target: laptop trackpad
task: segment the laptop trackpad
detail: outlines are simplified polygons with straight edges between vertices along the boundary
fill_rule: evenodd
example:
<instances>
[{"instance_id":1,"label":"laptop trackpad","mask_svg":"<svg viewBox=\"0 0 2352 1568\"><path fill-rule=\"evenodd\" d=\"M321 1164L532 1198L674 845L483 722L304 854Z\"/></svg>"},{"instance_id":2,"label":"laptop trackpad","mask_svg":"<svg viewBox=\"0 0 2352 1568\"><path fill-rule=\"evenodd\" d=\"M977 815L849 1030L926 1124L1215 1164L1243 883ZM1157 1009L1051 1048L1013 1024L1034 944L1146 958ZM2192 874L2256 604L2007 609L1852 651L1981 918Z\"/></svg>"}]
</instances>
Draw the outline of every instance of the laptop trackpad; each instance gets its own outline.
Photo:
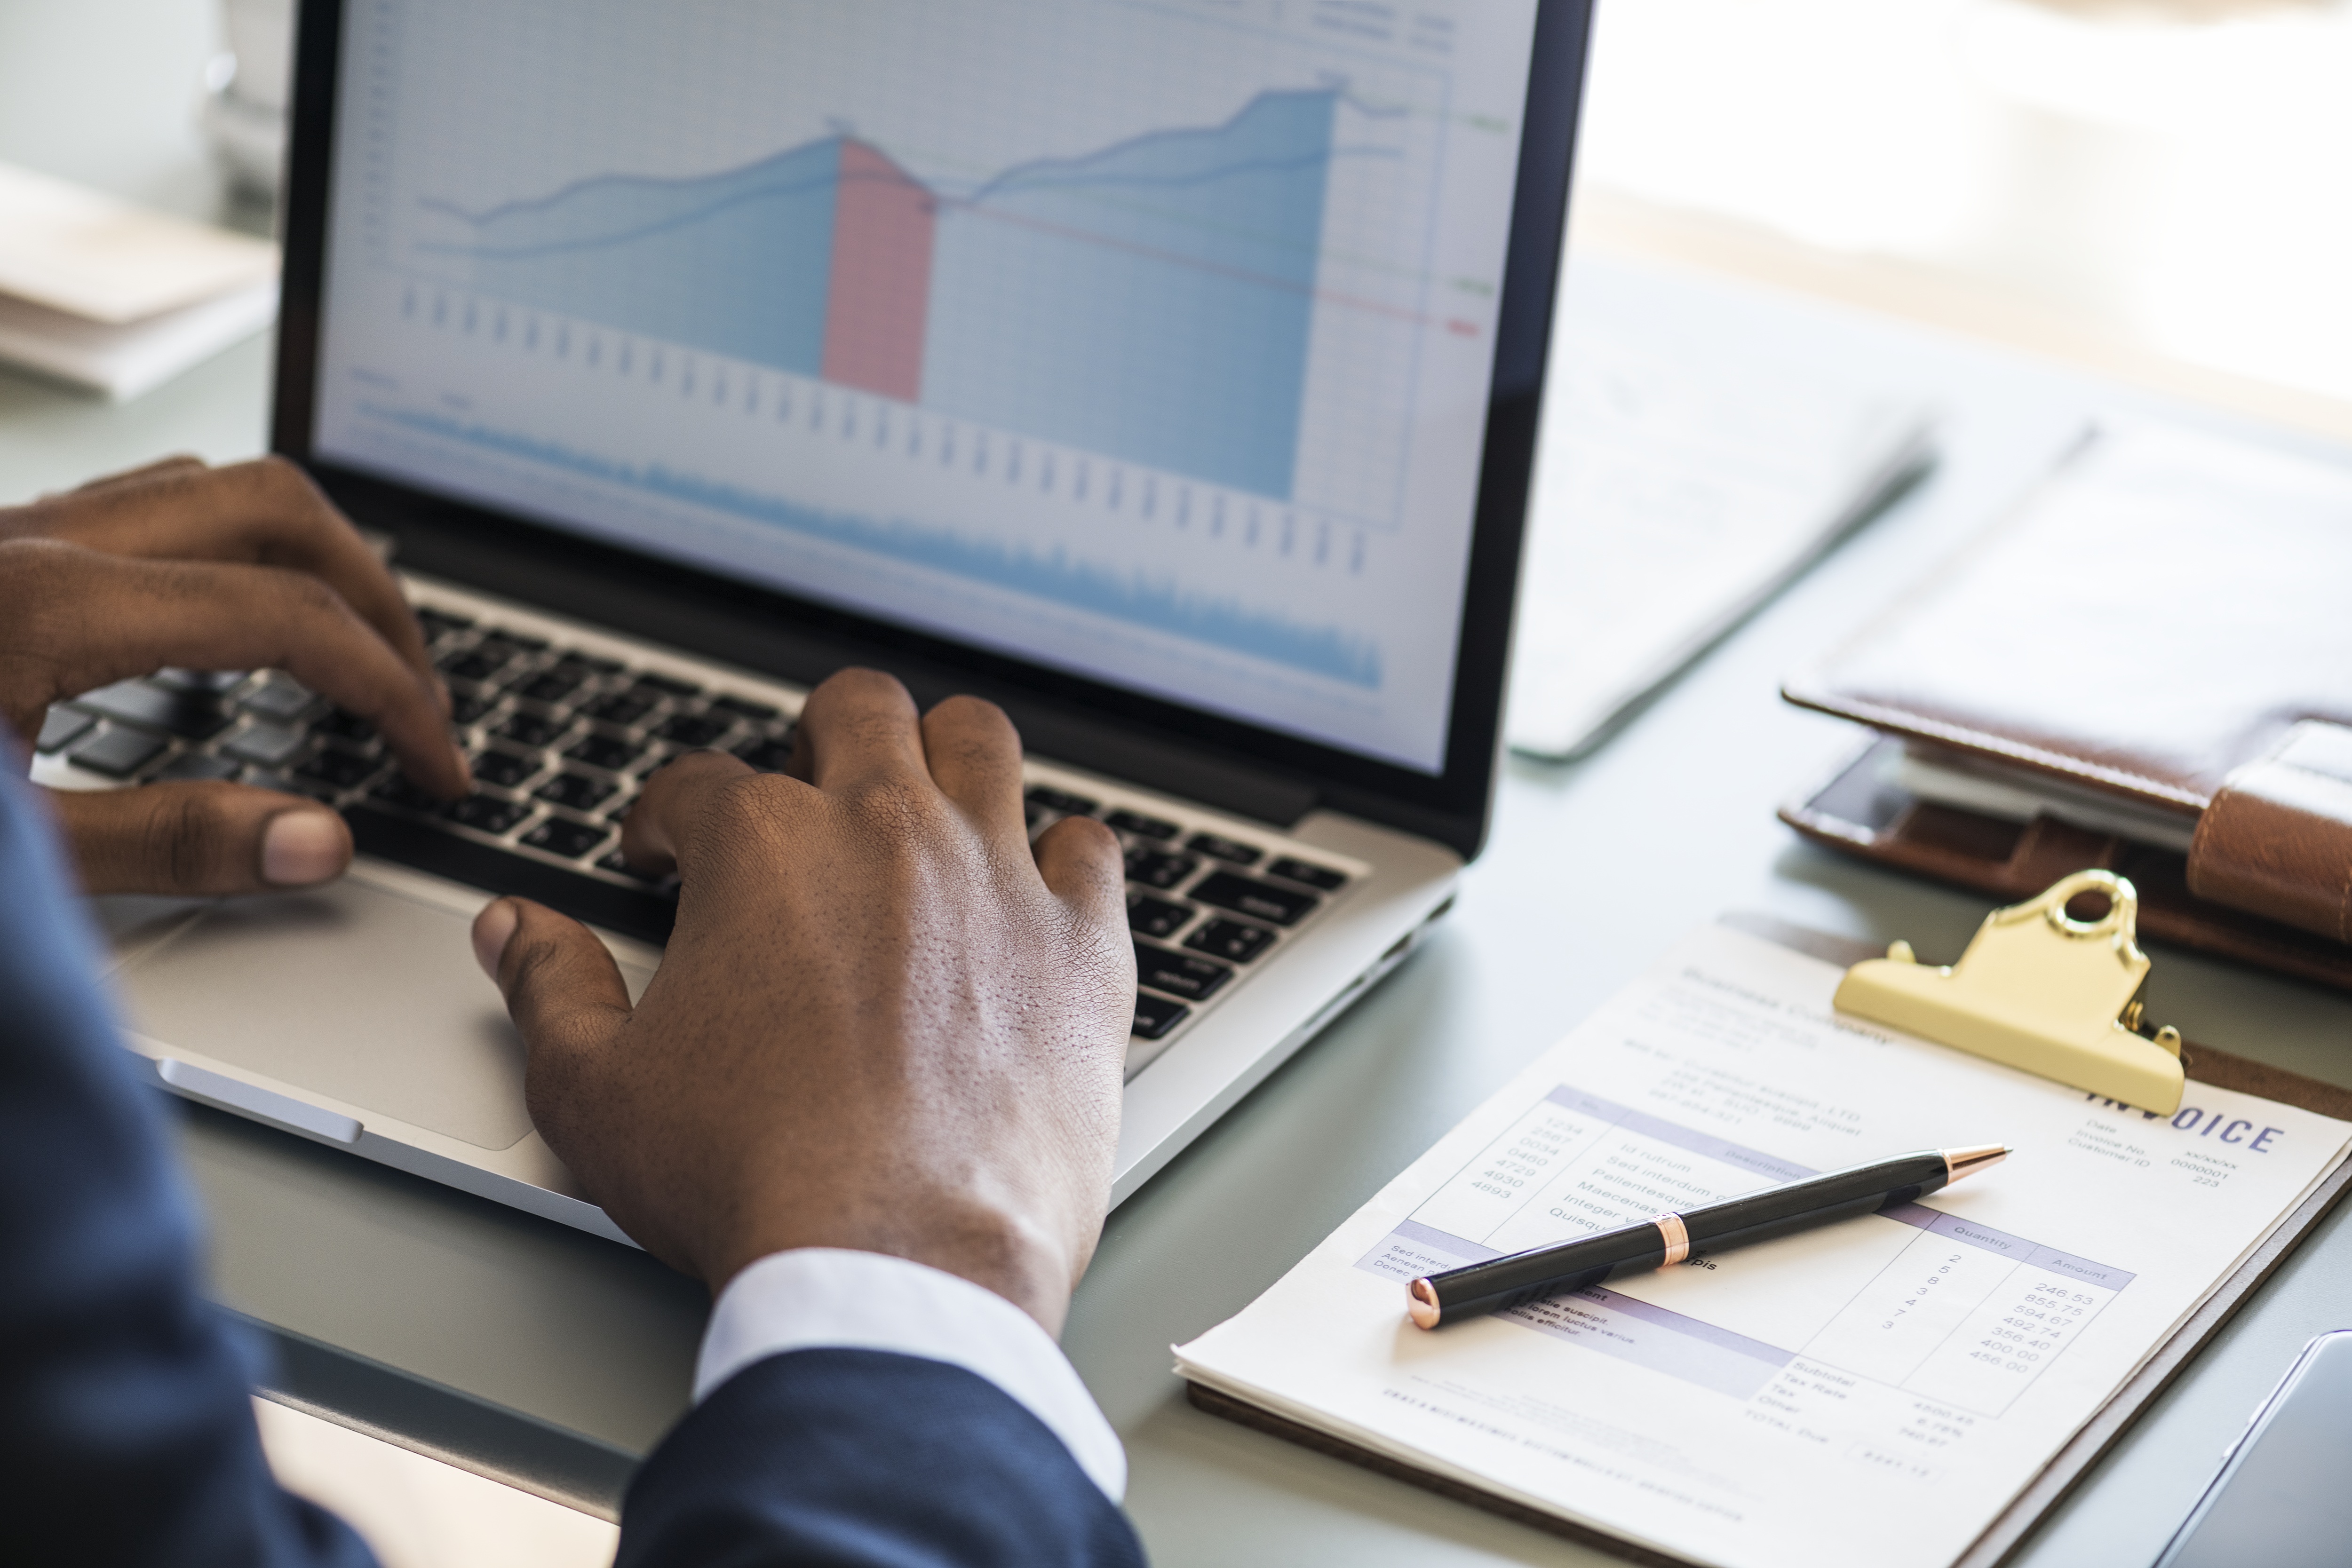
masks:
<instances>
[{"instance_id":1,"label":"laptop trackpad","mask_svg":"<svg viewBox=\"0 0 2352 1568\"><path fill-rule=\"evenodd\" d=\"M524 1052L496 989L474 965L469 941L470 915L455 907L354 877L319 892L230 901L212 906L167 940L131 956L116 972L131 1027L161 1045L197 1053L488 1149L510 1147L531 1129L523 1094ZM626 973L633 995L648 976Z\"/></svg>"}]
</instances>

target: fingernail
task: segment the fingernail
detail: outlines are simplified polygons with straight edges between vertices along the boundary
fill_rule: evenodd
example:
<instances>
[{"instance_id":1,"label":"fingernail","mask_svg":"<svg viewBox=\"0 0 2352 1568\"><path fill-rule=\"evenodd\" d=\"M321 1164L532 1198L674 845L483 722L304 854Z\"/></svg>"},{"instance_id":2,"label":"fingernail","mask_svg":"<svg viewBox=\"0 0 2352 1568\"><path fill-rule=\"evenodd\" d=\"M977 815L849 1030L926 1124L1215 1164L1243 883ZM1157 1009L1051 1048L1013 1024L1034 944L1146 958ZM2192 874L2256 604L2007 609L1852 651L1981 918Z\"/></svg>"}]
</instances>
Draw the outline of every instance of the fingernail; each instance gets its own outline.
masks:
<instances>
[{"instance_id":1,"label":"fingernail","mask_svg":"<svg viewBox=\"0 0 2352 1568\"><path fill-rule=\"evenodd\" d=\"M262 880L276 886L306 886L331 879L344 869L349 849L342 826L332 814L313 809L280 812L266 824L261 851Z\"/></svg>"},{"instance_id":2,"label":"fingernail","mask_svg":"<svg viewBox=\"0 0 2352 1568\"><path fill-rule=\"evenodd\" d=\"M472 929L472 941L478 964L495 982L503 953L519 925L519 912L511 900L501 899L488 905L477 918Z\"/></svg>"}]
</instances>

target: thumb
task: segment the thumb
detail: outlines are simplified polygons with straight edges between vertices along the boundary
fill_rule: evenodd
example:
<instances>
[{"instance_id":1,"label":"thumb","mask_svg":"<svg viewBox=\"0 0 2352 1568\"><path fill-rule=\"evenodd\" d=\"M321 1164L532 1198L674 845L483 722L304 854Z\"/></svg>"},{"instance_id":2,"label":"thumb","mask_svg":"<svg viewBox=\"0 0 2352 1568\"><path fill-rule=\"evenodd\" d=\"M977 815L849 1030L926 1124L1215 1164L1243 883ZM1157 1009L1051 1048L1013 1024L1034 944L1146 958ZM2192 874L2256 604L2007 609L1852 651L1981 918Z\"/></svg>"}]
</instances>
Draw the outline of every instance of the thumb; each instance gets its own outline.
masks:
<instances>
[{"instance_id":1,"label":"thumb","mask_svg":"<svg viewBox=\"0 0 2352 1568\"><path fill-rule=\"evenodd\" d=\"M129 789L53 791L50 798L88 893L200 896L252 893L316 884L342 873L354 852L348 826L324 805L274 790L224 782L160 783Z\"/></svg>"},{"instance_id":2,"label":"thumb","mask_svg":"<svg viewBox=\"0 0 2352 1568\"><path fill-rule=\"evenodd\" d=\"M569 1096L583 1058L609 1043L631 1015L632 1008L624 979L607 948L583 925L535 903L511 896L490 903L476 918L472 934L477 960L498 984L528 1051L528 1089L536 1118L548 1132L548 1119L540 1115L543 1096L557 1109Z\"/></svg>"}]
</instances>

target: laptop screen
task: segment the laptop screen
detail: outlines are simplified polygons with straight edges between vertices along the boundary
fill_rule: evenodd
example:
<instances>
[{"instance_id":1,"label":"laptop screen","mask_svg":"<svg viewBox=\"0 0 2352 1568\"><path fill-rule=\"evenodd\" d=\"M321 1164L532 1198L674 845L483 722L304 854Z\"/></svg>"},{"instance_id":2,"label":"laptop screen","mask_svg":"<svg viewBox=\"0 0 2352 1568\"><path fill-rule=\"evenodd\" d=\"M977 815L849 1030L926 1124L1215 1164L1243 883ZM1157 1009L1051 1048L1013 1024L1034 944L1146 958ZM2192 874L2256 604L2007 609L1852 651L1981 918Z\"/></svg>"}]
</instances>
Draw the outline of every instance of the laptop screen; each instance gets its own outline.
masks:
<instances>
[{"instance_id":1,"label":"laptop screen","mask_svg":"<svg viewBox=\"0 0 2352 1568\"><path fill-rule=\"evenodd\" d=\"M315 451L347 467L1427 774L1444 771L1537 0L355 0L344 18L315 411Z\"/></svg>"}]
</instances>

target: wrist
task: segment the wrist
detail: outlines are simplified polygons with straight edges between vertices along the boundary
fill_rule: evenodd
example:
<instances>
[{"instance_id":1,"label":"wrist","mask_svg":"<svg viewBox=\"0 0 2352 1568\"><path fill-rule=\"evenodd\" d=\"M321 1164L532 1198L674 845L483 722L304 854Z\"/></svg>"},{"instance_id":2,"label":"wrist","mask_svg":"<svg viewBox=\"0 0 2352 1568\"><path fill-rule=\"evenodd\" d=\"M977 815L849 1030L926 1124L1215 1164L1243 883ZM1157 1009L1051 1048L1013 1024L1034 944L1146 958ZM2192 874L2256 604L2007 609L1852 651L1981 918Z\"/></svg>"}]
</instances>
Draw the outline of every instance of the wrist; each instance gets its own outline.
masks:
<instances>
[{"instance_id":1,"label":"wrist","mask_svg":"<svg viewBox=\"0 0 2352 1568\"><path fill-rule=\"evenodd\" d=\"M1017 1306L1058 1338L1077 1272L1076 1260L1035 1224L964 1196L943 1202L922 1205L924 1212L847 1215L803 1212L766 1218L718 1240L695 1268L716 1298L745 1268L774 1253L813 1248L877 1253L923 1264L977 1284Z\"/></svg>"}]
</instances>

